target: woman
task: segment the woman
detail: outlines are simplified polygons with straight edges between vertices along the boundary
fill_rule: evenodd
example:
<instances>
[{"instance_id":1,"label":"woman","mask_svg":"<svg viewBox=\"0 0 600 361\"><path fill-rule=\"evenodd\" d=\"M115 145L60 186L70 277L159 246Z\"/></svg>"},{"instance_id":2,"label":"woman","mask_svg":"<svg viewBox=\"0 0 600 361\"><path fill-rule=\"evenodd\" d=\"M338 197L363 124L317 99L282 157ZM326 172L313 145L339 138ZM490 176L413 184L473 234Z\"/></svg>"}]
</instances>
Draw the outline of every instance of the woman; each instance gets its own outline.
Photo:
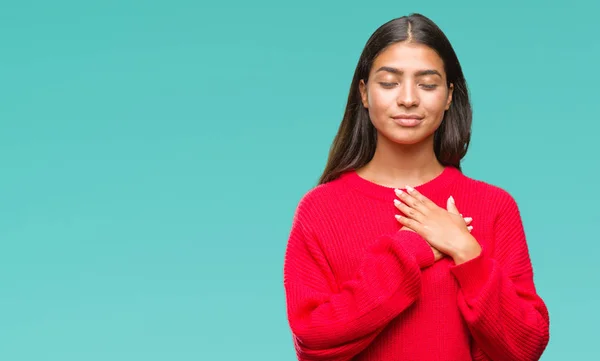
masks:
<instances>
[{"instance_id":1,"label":"woman","mask_svg":"<svg viewBox=\"0 0 600 361\"><path fill-rule=\"evenodd\" d=\"M303 196L296 210L285 254L284 279L288 317L298 360L538 360L549 341L549 317L545 303L536 292L526 238L516 202L506 190L463 175L459 164L468 149L472 115L466 82L454 50L445 35L430 19L417 13L387 22L374 32L364 48L354 75L344 116L330 152L328 162L318 185Z\"/></svg>"}]
</instances>

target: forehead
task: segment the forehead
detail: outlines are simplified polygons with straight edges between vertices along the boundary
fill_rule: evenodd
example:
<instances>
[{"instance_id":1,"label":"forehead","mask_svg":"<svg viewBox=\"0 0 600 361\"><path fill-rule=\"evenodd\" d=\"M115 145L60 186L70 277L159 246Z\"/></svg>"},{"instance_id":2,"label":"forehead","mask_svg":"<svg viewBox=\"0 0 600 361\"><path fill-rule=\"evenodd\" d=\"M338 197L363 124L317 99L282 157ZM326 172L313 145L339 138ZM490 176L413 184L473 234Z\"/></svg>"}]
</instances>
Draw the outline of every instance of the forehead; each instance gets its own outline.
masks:
<instances>
[{"instance_id":1,"label":"forehead","mask_svg":"<svg viewBox=\"0 0 600 361\"><path fill-rule=\"evenodd\" d=\"M422 70L431 69L437 70L444 75L444 66L443 61L436 51L429 47L423 44L402 42L391 45L382 51L375 59L371 71L374 72L382 66L387 66L399 69L405 72L414 72Z\"/></svg>"}]
</instances>

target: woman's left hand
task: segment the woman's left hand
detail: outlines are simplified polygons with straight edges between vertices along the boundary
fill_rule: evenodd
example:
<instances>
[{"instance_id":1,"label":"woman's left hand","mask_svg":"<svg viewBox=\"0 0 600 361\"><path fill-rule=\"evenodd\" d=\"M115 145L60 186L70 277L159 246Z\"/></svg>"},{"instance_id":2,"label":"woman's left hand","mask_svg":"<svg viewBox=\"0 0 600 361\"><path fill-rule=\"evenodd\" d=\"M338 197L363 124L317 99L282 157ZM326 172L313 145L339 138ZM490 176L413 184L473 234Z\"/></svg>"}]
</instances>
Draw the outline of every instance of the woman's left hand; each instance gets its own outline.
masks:
<instances>
[{"instance_id":1,"label":"woman's left hand","mask_svg":"<svg viewBox=\"0 0 600 361\"><path fill-rule=\"evenodd\" d=\"M440 207L413 188L406 186L407 193L398 189L394 191L401 201L395 200L395 205L405 216L396 216L397 220L404 226L413 230L419 234L432 246L441 252L451 257L457 265L477 257L481 252L481 247L477 241L471 234L457 208L452 197L447 200L447 210Z\"/></svg>"}]
</instances>

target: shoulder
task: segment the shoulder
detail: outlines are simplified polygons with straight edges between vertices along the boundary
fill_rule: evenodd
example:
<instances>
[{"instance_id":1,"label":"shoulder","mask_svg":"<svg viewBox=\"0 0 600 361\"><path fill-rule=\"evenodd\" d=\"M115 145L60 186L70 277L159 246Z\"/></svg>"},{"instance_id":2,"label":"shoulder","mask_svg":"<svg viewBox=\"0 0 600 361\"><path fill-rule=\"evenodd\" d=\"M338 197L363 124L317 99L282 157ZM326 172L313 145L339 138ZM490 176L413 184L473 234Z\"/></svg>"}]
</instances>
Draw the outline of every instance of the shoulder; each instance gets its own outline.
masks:
<instances>
[{"instance_id":1,"label":"shoulder","mask_svg":"<svg viewBox=\"0 0 600 361\"><path fill-rule=\"evenodd\" d=\"M510 191L500 185L484 180L475 178L461 173L459 183L461 187L468 188L471 195L485 200L487 204L501 212L506 211L518 211L518 207L516 199Z\"/></svg>"},{"instance_id":2,"label":"shoulder","mask_svg":"<svg viewBox=\"0 0 600 361\"><path fill-rule=\"evenodd\" d=\"M321 227L324 220L332 214L331 209L334 204L339 204L339 200L345 192L341 181L338 179L325 183L316 185L303 192L297 201L293 214L291 230L292 234L298 233L304 235L303 237L307 237Z\"/></svg>"},{"instance_id":3,"label":"shoulder","mask_svg":"<svg viewBox=\"0 0 600 361\"><path fill-rule=\"evenodd\" d=\"M340 201L340 199L344 198L348 189L342 177L341 177L326 183L316 185L306 191L301 196L297 204L296 213L304 215L304 214L317 212L328 206Z\"/></svg>"}]
</instances>

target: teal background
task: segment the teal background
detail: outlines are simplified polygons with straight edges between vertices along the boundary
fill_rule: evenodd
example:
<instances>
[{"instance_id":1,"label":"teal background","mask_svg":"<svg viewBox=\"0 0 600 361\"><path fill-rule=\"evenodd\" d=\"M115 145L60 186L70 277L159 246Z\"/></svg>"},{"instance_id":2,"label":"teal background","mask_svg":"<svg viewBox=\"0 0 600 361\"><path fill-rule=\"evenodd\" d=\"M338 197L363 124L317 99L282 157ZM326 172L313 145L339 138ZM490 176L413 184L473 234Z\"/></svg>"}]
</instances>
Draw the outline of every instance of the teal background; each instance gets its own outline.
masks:
<instances>
[{"instance_id":1,"label":"teal background","mask_svg":"<svg viewBox=\"0 0 600 361\"><path fill-rule=\"evenodd\" d=\"M600 6L592 1L507 1L484 4L474 1L444 2L355 1L286 3L271 1L207 3L195 1L61 1L1 2L0 15L0 360L295 360L286 320L282 278L283 256L292 216L299 198L316 183L342 114L352 74L365 41L378 26L395 17L418 11L432 18L445 30L460 58L471 90L474 109L474 137L463 167L466 174L508 189L520 205L530 247L538 291L546 301L551 314L551 340L542 360L593 359L599 318L598 255L598 108L600 51L597 16Z\"/></svg>"}]
</instances>

